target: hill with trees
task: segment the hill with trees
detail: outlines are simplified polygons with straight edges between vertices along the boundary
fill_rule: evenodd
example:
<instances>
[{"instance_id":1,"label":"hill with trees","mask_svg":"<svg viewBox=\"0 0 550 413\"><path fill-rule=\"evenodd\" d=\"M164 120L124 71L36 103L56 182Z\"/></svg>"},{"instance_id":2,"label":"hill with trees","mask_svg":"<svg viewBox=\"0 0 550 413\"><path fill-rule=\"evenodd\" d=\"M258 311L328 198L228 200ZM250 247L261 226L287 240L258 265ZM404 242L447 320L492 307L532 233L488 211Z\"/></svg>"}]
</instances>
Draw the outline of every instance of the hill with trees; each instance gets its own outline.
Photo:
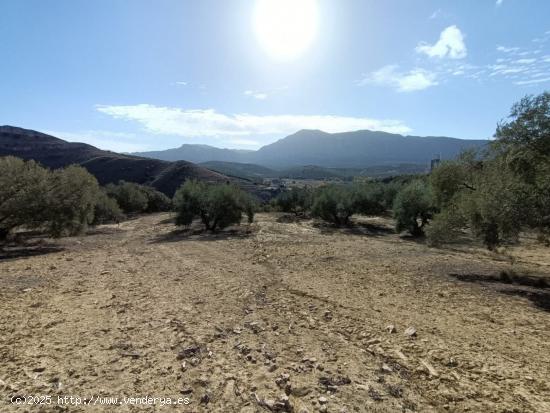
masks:
<instances>
[{"instance_id":1,"label":"hill with trees","mask_svg":"<svg viewBox=\"0 0 550 413\"><path fill-rule=\"evenodd\" d=\"M88 144L68 142L50 135L35 131L11 126L0 126L0 156L13 156L27 160L34 160L44 166L53 169L65 167L72 164L81 165L95 177L100 185L125 181L151 186L171 197L184 181L191 179L213 183L223 183L230 181L251 192L261 195L261 188L243 179L233 178L186 161L172 162L123 154L102 150Z\"/></svg>"}]
</instances>

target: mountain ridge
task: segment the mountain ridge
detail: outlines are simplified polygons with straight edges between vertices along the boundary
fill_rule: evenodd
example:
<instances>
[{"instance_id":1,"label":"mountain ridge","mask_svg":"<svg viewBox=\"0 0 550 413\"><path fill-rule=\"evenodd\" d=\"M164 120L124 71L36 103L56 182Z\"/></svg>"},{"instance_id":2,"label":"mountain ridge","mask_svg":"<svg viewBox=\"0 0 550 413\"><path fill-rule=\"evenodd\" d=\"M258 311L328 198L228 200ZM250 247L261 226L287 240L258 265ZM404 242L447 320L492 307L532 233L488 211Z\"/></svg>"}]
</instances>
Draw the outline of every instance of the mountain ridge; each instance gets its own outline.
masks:
<instances>
[{"instance_id":1,"label":"mountain ridge","mask_svg":"<svg viewBox=\"0 0 550 413\"><path fill-rule=\"evenodd\" d=\"M182 159L201 163L215 161L250 163L261 165L270 168L282 168L309 165L336 168L358 168L389 164L427 164L435 156L440 156L442 160L456 157L462 150L481 147L487 144L489 140L471 140L440 136L426 136L402 135L385 132L365 130L337 133L330 133L319 130L304 129L262 147L255 151L246 151L230 149L221 149L213 146L185 144L179 147L162 151L146 152L138 152L133 154L140 156L171 160Z\"/></svg>"},{"instance_id":2,"label":"mountain ridge","mask_svg":"<svg viewBox=\"0 0 550 413\"><path fill-rule=\"evenodd\" d=\"M63 167L73 164L81 165L94 175L101 185L122 180L151 186L166 194L170 197L185 180L194 179L215 183L221 183L232 182L253 193L260 194L261 188L241 178L229 177L187 161L181 160L173 162L102 150L86 143L68 142L54 136L33 130L5 125L0 127L0 156L14 156L28 160L32 159L47 167L54 169Z\"/></svg>"}]
</instances>

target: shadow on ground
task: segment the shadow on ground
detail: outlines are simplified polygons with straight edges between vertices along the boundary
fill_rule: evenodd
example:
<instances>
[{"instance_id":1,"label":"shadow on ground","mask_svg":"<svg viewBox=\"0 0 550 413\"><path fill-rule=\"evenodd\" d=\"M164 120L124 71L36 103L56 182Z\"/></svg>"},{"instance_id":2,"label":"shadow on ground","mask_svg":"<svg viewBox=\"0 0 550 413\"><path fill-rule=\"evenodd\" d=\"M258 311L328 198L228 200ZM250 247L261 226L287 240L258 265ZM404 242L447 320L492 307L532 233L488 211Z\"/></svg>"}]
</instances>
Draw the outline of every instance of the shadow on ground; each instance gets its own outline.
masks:
<instances>
[{"instance_id":1,"label":"shadow on ground","mask_svg":"<svg viewBox=\"0 0 550 413\"><path fill-rule=\"evenodd\" d=\"M538 276L511 274L505 271L501 271L498 275L471 273L449 273L450 276L464 282L475 283L486 286L492 286L497 292L512 296L517 296L528 299L538 308L550 312L550 284L546 278Z\"/></svg>"},{"instance_id":2,"label":"shadow on ground","mask_svg":"<svg viewBox=\"0 0 550 413\"><path fill-rule=\"evenodd\" d=\"M352 235L382 236L393 235L395 234L394 229L383 225L371 224L373 223L357 222L353 223L347 226L338 227L334 225L323 222L315 222L311 225L320 231L324 235L330 235L338 233Z\"/></svg>"},{"instance_id":3,"label":"shadow on ground","mask_svg":"<svg viewBox=\"0 0 550 413\"><path fill-rule=\"evenodd\" d=\"M231 239L243 239L251 236L256 232L253 228L246 226L241 226L239 227L232 227L215 232L207 231L201 228L194 228L179 230L174 230L167 233L156 236L149 241L153 244L160 243L174 242L191 241L215 241Z\"/></svg>"},{"instance_id":4,"label":"shadow on ground","mask_svg":"<svg viewBox=\"0 0 550 413\"><path fill-rule=\"evenodd\" d=\"M47 244L41 241L36 241L29 243L20 243L0 245L0 261L5 260L9 260L42 255L64 251L63 247L56 245Z\"/></svg>"}]
</instances>

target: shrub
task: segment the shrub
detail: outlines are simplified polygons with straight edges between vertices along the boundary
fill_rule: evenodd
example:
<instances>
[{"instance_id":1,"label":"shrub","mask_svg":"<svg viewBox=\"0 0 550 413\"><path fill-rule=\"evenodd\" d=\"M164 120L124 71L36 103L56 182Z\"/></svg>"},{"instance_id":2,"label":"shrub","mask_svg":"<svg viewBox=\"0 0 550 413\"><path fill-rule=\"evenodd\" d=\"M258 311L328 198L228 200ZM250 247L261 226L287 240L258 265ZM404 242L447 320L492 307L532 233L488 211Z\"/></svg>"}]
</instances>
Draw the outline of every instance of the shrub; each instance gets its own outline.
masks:
<instances>
[{"instance_id":1,"label":"shrub","mask_svg":"<svg viewBox=\"0 0 550 413\"><path fill-rule=\"evenodd\" d=\"M97 180L83 168L78 166L71 166L51 172L32 161L25 161L12 157L0 158L0 237L4 238L12 231L19 227L44 230L48 234L56 237L66 234L75 234L85 229L94 219L94 210L99 190Z\"/></svg>"},{"instance_id":2,"label":"shrub","mask_svg":"<svg viewBox=\"0 0 550 413\"><path fill-rule=\"evenodd\" d=\"M105 188L109 196L115 199L122 210L127 214L144 212L147 208L148 204L148 197L142 189L141 191L141 186L135 183L123 181L119 181L118 184L108 184Z\"/></svg>"},{"instance_id":3,"label":"shrub","mask_svg":"<svg viewBox=\"0 0 550 413\"><path fill-rule=\"evenodd\" d=\"M314 191L311 211L312 216L317 217L334 224L338 226L349 224L351 216L356 212L356 206L354 202L353 191L348 187L333 185L321 187Z\"/></svg>"},{"instance_id":4,"label":"shrub","mask_svg":"<svg viewBox=\"0 0 550 413\"><path fill-rule=\"evenodd\" d=\"M366 215L378 215L383 213L386 211L385 200L385 189L383 184L370 183L366 184L359 184L353 187L351 197L352 195L352 200L354 212Z\"/></svg>"},{"instance_id":5,"label":"shrub","mask_svg":"<svg viewBox=\"0 0 550 413\"><path fill-rule=\"evenodd\" d=\"M293 213L297 216L300 214L304 214L311 208L311 191L307 188L300 188L294 187L289 190L282 192L275 200L274 205L284 212Z\"/></svg>"},{"instance_id":6,"label":"shrub","mask_svg":"<svg viewBox=\"0 0 550 413\"><path fill-rule=\"evenodd\" d=\"M172 203L171 199L161 192L149 186L139 184L131 182L120 181L116 184L108 184L106 187L107 195L115 199L124 212L129 214L134 213L149 212L147 213L167 211L172 210Z\"/></svg>"},{"instance_id":7,"label":"shrub","mask_svg":"<svg viewBox=\"0 0 550 413\"><path fill-rule=\"evenodd\" d=\"M144 212L161 212L170 211L172 208L172 200L167 196L163 193L151 187L140 185L139 188L145 195L147 198L147 205Z\"/></svg>"},{"instance_id":8,"label":"shrub","mask_svg":"<svg viewBox=\"0 0 550 413\"><path fill-rule=\"evenodd\" d=\"M464 222L460 214L453 210L449 209L446 209L434 215L432 219L426 227L425 231L429 245L434 246L438 246L453 241L459 235L460 229L464 227Z\"/></svg>"},{"instance_id":9,"label":"shrub","mask_svg":"<svg viewBox=\"0 0 550 413\"><path fill-rule=\"evenodd\" d=\"M11 231L20 226L25 226L29 228L36 228L43 224L44 220L43 213L49 182L49 171L41 167L34 161L26 161L10 156L0 158L0 238L5 238Z\"/></svg>"},{"instance_id":10,"label":"shrub","mask_svg":"<svg viewBox=\"0 0 550 413\"><path fill-rule=\"evenodd\" d=\"M88 172L83 167L72 165L66 168L53 171L50 178L50 186L47 194L45 211L47 230L50 234L57 237L66 234L73 235L83 231L94 220L94 209L100 190L96 178Z\"/></svg>"},{"instance_id":11,"label":"shrub","mask_svg":"<svg viewBox=\"0 0 550 413\"><path fill-rule=\"evenodd\" d=\"M396 219L396 230L399 232L406 230L413 236L420 236L424 234L424 227L433 215L435 210L431 192L429 186L423 181L418 180L412 182L404 187L396 196L393 207L394 218Z\"/></svg>"},{"instance_id":12,"label":"shrub","mask_svg":"<svg viewBox=\"0 0 550 413\"><path fill-rule=\"evenodd\" d=\"M215 231L218 229L222 229L230 225L240 223L243 213L247 214L248 222L252 222L255 210L255 206L250 196L235 186L226 184L210 185L206 183L197 181L186 181L176 192L174 199L174 203L177 214L176 221L176 225L190 225L195 217L199 217L207 230Z\"/></svg>"},{"instance_id":13,"label":"shrub","mask_svg":"<svg viewBox=\"0 0 550 413\"><path fill-rule=\"evenodd\" d=\"M94 212L94 219L92 223L94 225L116 222L115 223L119 222L125 217L117 202L114 198L109 197L106 193L105 190L101 190L98 194L96 201Z\"/></svg>"}]
</instances>

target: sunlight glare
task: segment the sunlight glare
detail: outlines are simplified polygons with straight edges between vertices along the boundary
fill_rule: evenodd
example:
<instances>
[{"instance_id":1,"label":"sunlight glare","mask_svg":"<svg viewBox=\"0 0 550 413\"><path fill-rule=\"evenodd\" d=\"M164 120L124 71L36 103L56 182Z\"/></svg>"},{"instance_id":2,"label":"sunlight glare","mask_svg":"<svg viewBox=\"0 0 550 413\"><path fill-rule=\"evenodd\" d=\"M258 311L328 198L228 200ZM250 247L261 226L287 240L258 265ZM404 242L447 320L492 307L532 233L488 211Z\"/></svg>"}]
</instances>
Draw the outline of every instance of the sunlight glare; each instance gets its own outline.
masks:
<instances>
[{"instance_id":1,"label":"sunlight glare","mask_svg":"<svg viewBox=\"0 0 550 413\"><path fill-rule=\"evenodd\" d=\"M254 15L254 28L259 42L266 52L273 58L277 60L289 60L297 57L303 53L311 43L316 35L318 23L318 9L316 0L257 0Z\"/></svg>"}]
</instances>

